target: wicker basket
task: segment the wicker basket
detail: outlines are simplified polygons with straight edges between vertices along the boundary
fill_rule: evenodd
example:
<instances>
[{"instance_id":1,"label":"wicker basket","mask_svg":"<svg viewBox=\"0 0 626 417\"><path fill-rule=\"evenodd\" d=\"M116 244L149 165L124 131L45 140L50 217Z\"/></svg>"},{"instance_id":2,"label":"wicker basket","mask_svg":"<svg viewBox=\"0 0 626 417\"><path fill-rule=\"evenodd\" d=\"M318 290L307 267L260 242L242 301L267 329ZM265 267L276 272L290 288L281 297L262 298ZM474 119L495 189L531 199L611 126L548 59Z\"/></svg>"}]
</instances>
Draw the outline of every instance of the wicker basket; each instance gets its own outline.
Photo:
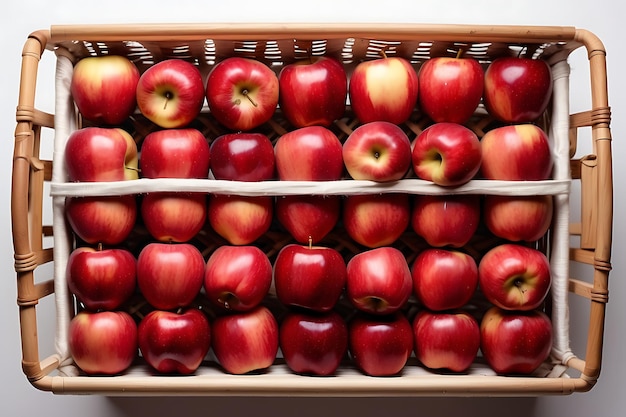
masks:
<instances>
[{"instance_id":1,"label":"wicker basket","mask_svg":"<svg viewBox=\"0 0 626 417\"><path fill-rule=\"evenodd\" d=\"M57 26L33 33L24 44L12 178L12 220L24 373L35 388L60 394L88 393L112 395L202 395L405 396L471 395L478 396L525 396L585 392L593 387L600 373L611 252L612 196L611 142L604 45L590 31L568 27L428 25L261 24L207 25L143 25ZM173 57L191 60L206 74L215 63L228 56L238 55L259 58L278 71L283 65L308 54L337 56L349 72L357 62L377 56L381 51L410 59L417 66L430 57L447 55L460 48L486 64L498 56L517 54L523 48L551 64L554 78L554 94L551 108L541 120L555 148L555 172L552 180L520 183L474 180L452 192L464 194L552 194L556 202L555 220L547 236L537 244L550 256L554 282L545 310L551 315L555 329L554 348L548 361L532 376L498 376L479 358L465 375L427 371L412 358L400 377L376 378L363 375L347 363L331 379L293 375L279 357L265 374L236 376L223 373L210 357L192 377L155 376L141 360L123 375L109 377L81 376L67 351L67 326L77 308L64 280L66 259L73 244L72 235L63 221L63 201L67 196L136 193L163 190L252 195L321 194L347 194L381 192L404 192L414 194L434 194L451 192L416 178L406 178L390 187L364 181L347 180L315 183L271 181L245 184L208 180L159 180L89 185L65 182L62 166L40 158L44 128L54 128L55 159L60 155L69 132L84 125L74 112L67 85L67 74L77 60L88 55L119 54L130 57L142 72L154 62ZM569 54L580 47L587 49L590 68L591 110L569 115ZM56 115L39 112L34 103L40 57L52 50L57 56ZM57 353L40 359L37 329L37 304L46 297L53 297L57 313L56 339ZM586 351L576 355L569 346L569 329L585 324L570 323L568 308L570 296L581 297L590 304ZM257 242L271 258L289 240L289 235L273 229ZM207 109L193 122L210 140L224 132ZM575 159L578 129L591 126L593 154ZM480 137L496 123L480 106L468 124ZM353 254L361 249L336 229L323 242ZM262 128L273 141L291 128L277 110L275 117ZM418 110L402 127L412 139L430 123ZM343 141L359 122L349 112L331 128ZM137 113L126 125L138 140L154 127ZM395 244L411 259L423 244L409 233ZM196 236L207 254L224 242L207 230ZM479 252L494 244L494 240L478 235L466 248ZM574 279L569 276L573 264L590 264L588 277ZM54 278L35 280L35 269L53 262ZM580 201L569 201L573 182L580 182ZM570 204L580 205L581 220L570 219ZM138 316L146 312L140 299L128 309ZM43 211L54 212L53 225L43 225ZM52 235L54 245L46 247Z\"/></svg>"}]
</instances>

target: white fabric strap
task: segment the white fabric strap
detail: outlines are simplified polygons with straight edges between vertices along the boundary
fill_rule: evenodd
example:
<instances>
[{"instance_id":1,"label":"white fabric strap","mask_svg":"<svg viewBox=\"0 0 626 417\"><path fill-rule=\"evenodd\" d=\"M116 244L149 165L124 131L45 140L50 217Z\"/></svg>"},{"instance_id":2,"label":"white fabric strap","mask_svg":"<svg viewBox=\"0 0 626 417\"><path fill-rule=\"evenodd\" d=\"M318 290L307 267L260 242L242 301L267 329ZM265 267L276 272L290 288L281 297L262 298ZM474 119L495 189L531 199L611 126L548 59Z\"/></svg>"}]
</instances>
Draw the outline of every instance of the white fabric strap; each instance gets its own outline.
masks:
<instances>
[{"instance_id":1,"label":"white fabric strap","mask_svg":"<svg viewBox=\"0 0 626 417\"><path fill-rule=\"evenodd\" d=\"M554 331L553 357L565 365L574 355L570 347L569 332L568 282L569 278L569 225L570 207L569 194L559 194L554 197L555 207L552 234L551 262L552 270L552 293L553 305L552 320ZM558 180L571 178L570 168L569 143L569 81L570 67L566 60L553 64L552 73L554 82L553 109L549 136L553 139L553 157L555 162L553 177Z\"/></svg>"},{"instance_id":2,"label":"white fabric strap","mask_svg":"<svg viewBox=\"0 0 626 417\"><path fill-rule=\"evenodd\" d=\"M66 281L66 267L71 247L71 232L67 230L65 221L64 208L65 198L61 196L52 196L53 207L54 245L53 249L56 310L56 351L60 358L59 372L63 375L77 375L77 370L72 361L68 346L68 332L69 322L72 316L72 298L69 292ZM68 57L57 54L55 86L56 93L55 100L55 138L54 142L52 182L63 182L66 178L63 160L66 139L76 127L76 115L70 92L71 77L73 72L73 65Z\"/></svg>"}]
</instances>

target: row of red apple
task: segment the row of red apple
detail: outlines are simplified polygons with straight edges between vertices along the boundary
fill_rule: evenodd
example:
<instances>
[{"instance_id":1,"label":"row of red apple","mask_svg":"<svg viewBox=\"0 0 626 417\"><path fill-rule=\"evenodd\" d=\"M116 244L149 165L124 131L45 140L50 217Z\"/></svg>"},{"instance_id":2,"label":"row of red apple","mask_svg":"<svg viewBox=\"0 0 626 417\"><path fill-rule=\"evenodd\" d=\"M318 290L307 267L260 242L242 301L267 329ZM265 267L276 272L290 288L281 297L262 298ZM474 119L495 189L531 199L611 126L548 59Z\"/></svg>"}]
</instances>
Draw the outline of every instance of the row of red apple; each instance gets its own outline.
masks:
<instances>
[{"instance_id":1,"label":"row of red apple","mask_svg":"<svg viewBox=\"0 0 626 417\"><path fill-rule=\"evenodd\" d=\"M404 254L395 247L382 247L357 253L346 262L340 252L330 247L289 244L280 249L272 266L266 254L256 246L219 246L205 261L199 249L188 243L151 243L142 248L137 259L126 249L79 247L70 254L67 267L67 279L69 288L86 310L114 310L120 308L138 290L152 307L163 310L172 310L188 306L201 294L220 312L247 311L262 303L268 295L273 284L276 297L283 305L319 312L327 312L335 307L342 295L358 310L372 314L391 314L405 307L411 296L415 295L419 304L433 311L450 310L465 307L479 287L487 301L504 309L526 311L540 307L549 291L551 280L550 266L545 254L535 249L522 245L507 243L496 246L483 255L478 265L473 257L459 250L431 248L420 251L410 269Z\"/></svg>"},{"instance_id":2,"label":"row of red apple","mask_svg":"<svg viewBox=\"0 0 626 417\"><path fill-rule=\"evenodd\" d=\"M121 245L140 223L154 239L161 242L189 242L205 229L233 245L254 244L273 228L286 232L297 242L302 244L322 242L340 229L352 240L366 248L392 245L412 232L430 246L460 248L471 242L483 225L495 236L514 242L531 242L541 239L549 228L553 215L553 201L550 195L527 196L465 195L409 195L404 193L339 196L317 196L301 195L272 197L268 196L210 195L202 193L179 193L151 192L138 198L134 195L95 197L70 197L66 199L65 214L72 231L86 244L112 246Z\"/></svg>"},{"instance_id":3,"label":"row of red apple","mask_svg":"<svg viewBox=\"0 0 626 417\"><path fill-rule=\"evenodd\" d=\"M377 376L401 375L413 352L422 366L432 370L459 373L467 372L480 354L496 374L531 374L548 358L552 344L552 327L549 318L542 311L514 312L506 311L494 306L485 313L480 323L466 311L433 312L426 310L419 311L412 322L402 312L380 317L358 313L347 321L335 310L319 315L295 310L288 311L279 319L264 305L246 312L219 316L210 321L201 309L187 308L177 312L153 310L137 324L129 313L122 311L80 312L72 319L69 329L70 349L75 362L86 374L121 374L137 360L139 351L149 367L162 374L192 374L200 368L211 349L217 362L225 372L238 375L267 370L274 364L279 353L293 373L304 375L331 375L337 373L341 364L354 366L366 375Z\"/></svg>"},{"instance_id":4,"label":"row of red apple","mask_svg":"<svg viewBox=\"0 0 626 417\"><path fill-rule=\"evenodd\" d=\"M327 126L344 116L347 99L360 122L383 121L400 124L406 121L418 105L435 122L465 123L474 112L483 97L487 110L496 118L507 123L533 122L546 110L552 91L552 78L550 68L544 61L521 57L503 57L495 59L484 72L480 63L473 58L451 57L434 57L423 62L418 72L407 59L400 57L385 57L359 62L348 77L343 64L331 57L319 56L285 65L278 74L263 62L251 58L229 57L217 63L204 79L197 66L181 59L169 59L155 63L141 74L132 62L121 56L85 57L76 64L71 85L71 92L82 116L98 124L119 125L138 108L149 120L164 128L185 127L198 115L206 98L211 113L223 126L233 131L249 131L268 121L278 107L295 128L315 125Z\"/></svg>"},{"instance_id":5,"label":"row of red apple","mask_svg":"<svg viewBox=\"0 0 626 417\"><path fill-rule=\"evenodd\" d=\"M141 143L140 152L134 139L124 130L116 128L86 127L73 132L68 138L65 149L65 159L68 181L116 181L142 178L192 178L207 179L210 175L217 180L260 181L276 179L288 181L332 181L344 178L344 169L354 180L370 180L380 182L395 181L415 174L419 178L444 186L462 185L480 174L480 178L491 180L544 180L550 177L553 164L549 139L542 129L532 124L521 124L498 127L487 132L480 140L472 130L460 124L443 122L430 125L411 142L407 134L397 125L387 122L374 121L360 125L342 143L330 129L318 125L293 130L282 135L272 144L268 137L260 133L241 132L221 135L211 141L195 128L158 130L136 140Z\"/></svg>"}]
</instances>

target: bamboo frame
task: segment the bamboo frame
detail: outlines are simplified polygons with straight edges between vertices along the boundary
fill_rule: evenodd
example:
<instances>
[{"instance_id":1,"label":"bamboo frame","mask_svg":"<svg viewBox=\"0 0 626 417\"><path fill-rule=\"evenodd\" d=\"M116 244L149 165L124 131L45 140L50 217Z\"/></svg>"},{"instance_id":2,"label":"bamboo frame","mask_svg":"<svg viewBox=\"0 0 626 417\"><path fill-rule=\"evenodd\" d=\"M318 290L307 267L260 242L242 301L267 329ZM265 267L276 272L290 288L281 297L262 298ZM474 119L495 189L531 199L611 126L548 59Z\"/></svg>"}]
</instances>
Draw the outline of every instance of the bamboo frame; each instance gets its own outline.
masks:
<instances>
[{"instance_id":1,"label":"bamboo frame","mask_svg":"<svg viewBox=\"0 0 626 417\"><path fill-rule=\"evenodd\" d=\"M92 25L58 26L32 33L23 47L20 87L17 108L11 196L12 224L24 374L37 389L59 393L84 393L114 395L197 395L402 396L438 396L442 395L495 396L561 395L588 391L594 386L601 370L605 313L608 291L612 237L613 197L610 119L606 73L606 53L602 42L590 31L569 27L552 26L542 27L528 26L309 24L218 24L168 25L145 24L141 25ZM43 248L43 237L51 233L51 227L42 225L43 184L51 179L51 162L38 159L41 128L54 128L54 117L35 108L35 93L39 60L46 49L52 50L60 43L74 40L116 42L130 40L153 42L173 42L205 39L208 33L212 39L245 39L268 40L280 38L310 40L319 38L350 37L395 40L435 39L439 41L500 42L513 44L555 42L564 44L562 55L581 47L586 48L589 61L591 110L569 117L572 134L571 154L576 150L576 129L588 126L592 128L594 175L585 175L580 161L572 161L573 178L584 180L582 223L571 223L571 234L585 233L584 246L570 248L570 257L573 261L592 265L594 270L592 280L570 279L570 293L588 299L591 305L585 356L572 358L567 365L580 373L580 377L564 378L506 377L495 376L409 375L381 380L351 374L331 379L297 377L282 371L254 377L237 377L218 373L186 378L129 376L119 377L64 377L53 374L60 364L56 354L41 360L38 349L37 306L39 299L55 294L53 279L35 284L34 272L37 267L52 261L51 248Z\"/></svg>"}]
</instances>

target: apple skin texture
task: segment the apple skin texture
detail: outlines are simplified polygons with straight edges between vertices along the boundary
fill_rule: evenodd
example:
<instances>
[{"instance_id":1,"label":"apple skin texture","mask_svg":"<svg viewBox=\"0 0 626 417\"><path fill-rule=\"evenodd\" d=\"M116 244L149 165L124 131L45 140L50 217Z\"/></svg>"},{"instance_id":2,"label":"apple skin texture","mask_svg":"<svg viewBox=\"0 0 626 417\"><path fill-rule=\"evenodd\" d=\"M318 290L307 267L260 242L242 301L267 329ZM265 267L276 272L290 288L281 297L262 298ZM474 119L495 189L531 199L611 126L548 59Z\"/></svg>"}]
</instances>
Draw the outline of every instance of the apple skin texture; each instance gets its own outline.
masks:
<instances>
[{"instance_id":1,"label":"apple skin texture","mask_svg":"<svg viewBox=\"0 0 626 417\"><path fill-rule=\"evenodd\" d=\"M177 374L188 375L194 373L199 367L210 348L210 324L203 312L194 308L190 308L177 312L154 310L147 314L138 325L138 344L143 357L157 372L165 374Z\"/></svg>"},{"instance_id":2,"label":"apple skin texture","mask_svg":"<svg viewBox=\"0 0 626 417\"><path fill-rule=\"evenodd\" d=\"M279 73L279 103L284 115L294 127L303 127L316 125L328 127L336 120L342 117L345 111L347 94L347 76L342 64L333 58L319 56L301 60L285 66Z\"/></svg>"},{"instance_id":3,"label":"apple skin texture","mask_svg":"<svg viewBox=\"0 0 626 417\"><path fill-rule=\"evenodd\" d=\"M552 96L553 82L550 68L545 61L520 57L503 57L494 60L488 67L485 73L484 88L484 102L489 113L494 117L506 123L522 123L535 121L546 109Z\"/></svg>"},{"instance_id":4,"label":"apple skin texture","mask_svg":"<svg viewBox=\"0 0 626 417\"><path fill-rule=\"evenodd\" d=\"M167 59L151 66L141 75L137 88L137 105L144 116L157 125L163 128L181 128L186 126L194 120L201 110L204 101L205 91L202 76L198 68L189 62L181 59Z\"/></svg>"},{"instance_id":5,"label":"apple skin texture","mask_svg":"<svg viewBox=\"0 0 626 417\"><path fill-rule=\"evenodd\" d=\"M70 321L68 332L68 341L70 353L76 364L84 373L91 375L115 375L124 372L136 359L138 351L138 341L137 326L134 320L128 313L121 311L105 311L95 312L81 311Z\"/></svg>"},{"instance_id":6,"label":"apple skin texture","mask_svg":"<svg viewBox=\"0 0 626 417\"><path fill-rule=\"evenodd\" d=\"M360 62L352 73L349 84L349 95L352 108L361 123L366 123L374 121L385 121L395 124L402 124L409 118L417 103L419 84L417 73L407 60L399 57L391 57Z\"/></svg>"},{"instance_id":7,"label":"apple skin texture","mask_svg":"<svg viewBox=\"0 0 626 417\"><path fill-rule=\"evenodd\" d=\"M481 340L481 350L489 366L498 374L532 374L549 355L552 347L553 334L552 323L546 314L537 310L532 310L527 312L511 311L506 311L494 306L486 312L480 324Z\"/></svg>"},{"instance_id":8,"label":"apple skin texture","mask_svg":"<svg viewBox=\"0 0 626 417\"><path fill-rule=\"evenodd\" d=\"M477 60L470 58L434 57L424 62L420 68L418 75L420 89L418 98L420 108L435 122L447 122L463 124L467 122L477 109L483 94L484 74L482 67Z\"/></svg>"},{"instance_id":9,"label":"apple skin texture","mask_svg":"<svg viewBox=\"0 0 626 417\"><path fill-rule=\"evenodd\" d=\"M75 65L70 86L70 91L82 117L99 125L118 125L124 122L133 112L136 108L136 89L140 76L139 71L136 66L125 57L117 55L101 56L83 58Z\"/></svg>"}]
</instances>

